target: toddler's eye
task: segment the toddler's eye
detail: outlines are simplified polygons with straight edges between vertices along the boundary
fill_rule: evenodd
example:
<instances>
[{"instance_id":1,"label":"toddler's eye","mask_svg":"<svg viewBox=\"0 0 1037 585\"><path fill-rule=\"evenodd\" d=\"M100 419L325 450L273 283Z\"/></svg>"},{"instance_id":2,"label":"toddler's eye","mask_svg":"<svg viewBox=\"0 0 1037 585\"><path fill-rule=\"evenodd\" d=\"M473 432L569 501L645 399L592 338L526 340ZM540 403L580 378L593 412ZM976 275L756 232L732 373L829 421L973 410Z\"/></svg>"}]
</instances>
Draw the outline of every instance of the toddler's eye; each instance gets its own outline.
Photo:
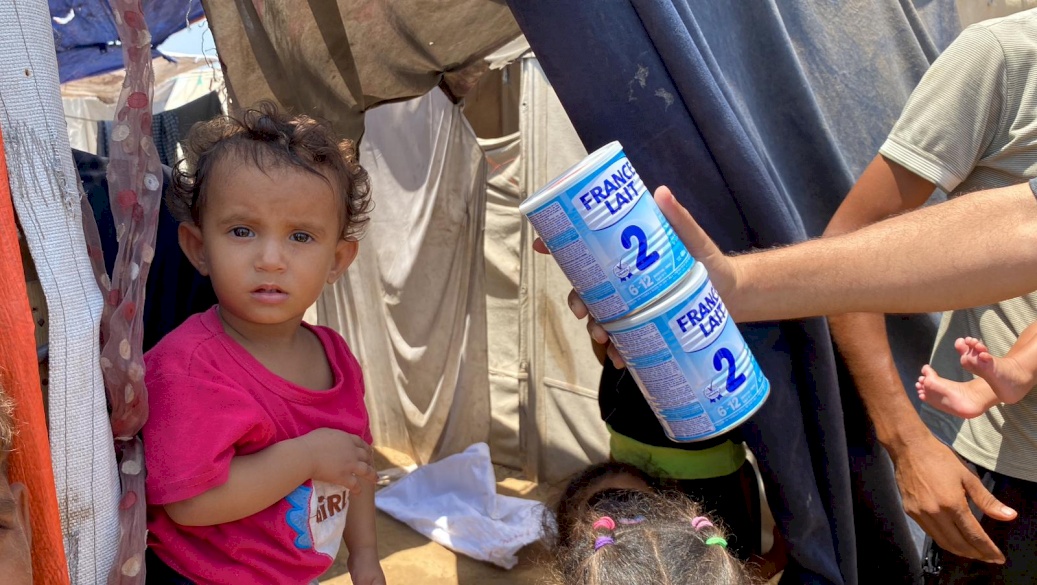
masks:
<instances>
[{"instance_id":1,"label":"toddler's eye","mask_svg":"<svg viewBox=\"0 0 1037 585\"><path fill-rule=\"evenodd\" d=\"M250 229L243 227L236 227L231 230L232 235L236 237L243 238L249 237L253 233Z\"/></svg>"},{"instance_id":2,"label":"toddler's eye","mask_svg":"<svg viewBox=\"0 0 1037 585\"><path fill-rule=\"evenodd\" d=\"M296 232L291 235L291 239L296 242L301 243L306 243L312 241L312 236L303 232Z\"/></svg>"}]
</instances>

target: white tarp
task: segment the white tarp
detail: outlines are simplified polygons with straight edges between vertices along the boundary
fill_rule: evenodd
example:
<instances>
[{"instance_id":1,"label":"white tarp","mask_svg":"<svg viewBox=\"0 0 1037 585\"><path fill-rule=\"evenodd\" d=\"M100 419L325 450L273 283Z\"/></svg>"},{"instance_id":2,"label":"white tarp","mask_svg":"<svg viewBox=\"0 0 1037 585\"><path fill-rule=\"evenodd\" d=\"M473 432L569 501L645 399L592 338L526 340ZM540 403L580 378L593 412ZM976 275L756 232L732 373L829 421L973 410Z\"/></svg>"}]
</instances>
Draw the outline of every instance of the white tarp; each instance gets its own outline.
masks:
<instances>
[{"instance_id":1,"label":"white tarp","mask_svg":"<svg viewBox=\"0 0 1037 585\"><path fill-rule=\"evenodd\" d=\"M517 551L541 537L544 506L535 500L497 494L496 478L486 443L478 443L461 452L420 468L376 493L377 507L442 546L475 559L492 563L505 569L512 569L518 562Z\"/></svg>"},{"instance_id":2,"label":"white tarp","mask_svg":"<svg viewBox=\"0 0 1037 585\"><path fill-rule=\"evenodd\" d=\"M526 396L528 391L528 363L522 360L527 354L522 336L520 299L522 228L518 206L523 197L521 181L521 141L519 133L498 139L481 140L487 163L486 218L484 241L488 333L488 364L491 412L490 447L495 462L520 469L527 462L523 461L519 430L522 425L520 397Z\"/></svg>"}]
</instances>

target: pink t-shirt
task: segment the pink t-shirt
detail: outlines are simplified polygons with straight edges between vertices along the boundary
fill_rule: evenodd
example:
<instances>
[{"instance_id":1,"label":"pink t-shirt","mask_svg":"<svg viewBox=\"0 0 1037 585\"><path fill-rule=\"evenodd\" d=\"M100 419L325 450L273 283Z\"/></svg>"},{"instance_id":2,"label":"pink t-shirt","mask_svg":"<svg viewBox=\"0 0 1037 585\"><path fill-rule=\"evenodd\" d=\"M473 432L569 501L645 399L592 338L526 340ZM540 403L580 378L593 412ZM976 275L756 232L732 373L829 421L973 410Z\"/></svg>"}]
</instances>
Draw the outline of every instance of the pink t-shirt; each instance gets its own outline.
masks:
<instances>
[{"instance_id":1,"label":"pink t-shirt","mask_svg":"<svg viewBox=\"0 0 1037 585\"><path fill-rule=\"evenodd\" d=\"M277 443L323 427L339 429L371 441L361 368L340 335L325 327L308 326L319 337L334 374L334 388L322 391L310 390L291 383L271 373L224 331L214 308L188 319L145 355L150 414L143 429L147 475L148 547L174 570L195 582L209 584L274 583L295 584L310 582L330 567L341 544L348 506L348 493L344 487L309 480L277 503L245 519L213 526L195 527L177 525L164 511L163 505L191 498L227 482L232 457L251 454Z\"/></svg>"}]
</instances>

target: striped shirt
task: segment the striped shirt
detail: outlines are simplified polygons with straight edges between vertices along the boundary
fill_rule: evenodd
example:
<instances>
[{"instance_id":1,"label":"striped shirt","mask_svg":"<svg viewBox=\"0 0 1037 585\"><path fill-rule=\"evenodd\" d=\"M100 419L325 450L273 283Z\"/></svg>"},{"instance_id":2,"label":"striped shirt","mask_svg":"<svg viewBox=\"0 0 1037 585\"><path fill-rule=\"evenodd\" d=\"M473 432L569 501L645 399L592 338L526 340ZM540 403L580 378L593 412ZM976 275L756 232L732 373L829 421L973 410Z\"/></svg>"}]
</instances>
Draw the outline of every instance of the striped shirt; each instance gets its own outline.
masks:
<instances>
[{"instance_id":1,"label":"striped shirt","mask_svg":"<svg viewBox=\"0 0 1037 585\"><path fill-rule=\"evenodd\" d=\"M933 64L910 97L902 115L879 152L931 182L952 197L973 191L1008 186L1037 178L1037 8L1007 17L985 21L966 28ZM973 463L1012 477L1037 483L1037 392L1032 392L1015 405L1000 404L977 418L965 421L923 405L922 417L936 435ZM973 377L962 368L953 343L957 337L974 336L983 340L994 355L1003 356L1026 327L1037 320L1037 292L1005 302L942 314L931 363L942 377L964 381ZM960 286L972 286L966 279Z\"/></svg>"}]
</instances>

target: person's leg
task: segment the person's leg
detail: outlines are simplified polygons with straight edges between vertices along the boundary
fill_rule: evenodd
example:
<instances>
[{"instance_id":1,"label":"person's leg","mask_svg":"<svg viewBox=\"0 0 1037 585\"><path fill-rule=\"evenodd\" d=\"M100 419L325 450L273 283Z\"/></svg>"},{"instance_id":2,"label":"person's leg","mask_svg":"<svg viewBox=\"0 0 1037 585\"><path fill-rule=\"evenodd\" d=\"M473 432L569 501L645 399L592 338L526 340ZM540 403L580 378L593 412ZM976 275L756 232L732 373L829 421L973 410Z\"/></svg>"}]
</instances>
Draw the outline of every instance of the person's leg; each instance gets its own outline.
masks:
<instances>
[{"instance_id":1,"label":"person's leg","mask_svg":"<svg viewBox=\"0 0 1037 585\"><path fill-rule=\"evenodd\" d=\"M932 582L944 585L972 584L979 585L1019 585L1037 583L1037 483L1030 482L979 469L980 477L995 497L1018 512L1017 520L1003 522L986 518L981 518L981 525L993 541L1002 551L1006 558L1005 565L997 565L960 557L941 550L939 562L940 568L939 574Z\"/></svg>"}]
</instances>

